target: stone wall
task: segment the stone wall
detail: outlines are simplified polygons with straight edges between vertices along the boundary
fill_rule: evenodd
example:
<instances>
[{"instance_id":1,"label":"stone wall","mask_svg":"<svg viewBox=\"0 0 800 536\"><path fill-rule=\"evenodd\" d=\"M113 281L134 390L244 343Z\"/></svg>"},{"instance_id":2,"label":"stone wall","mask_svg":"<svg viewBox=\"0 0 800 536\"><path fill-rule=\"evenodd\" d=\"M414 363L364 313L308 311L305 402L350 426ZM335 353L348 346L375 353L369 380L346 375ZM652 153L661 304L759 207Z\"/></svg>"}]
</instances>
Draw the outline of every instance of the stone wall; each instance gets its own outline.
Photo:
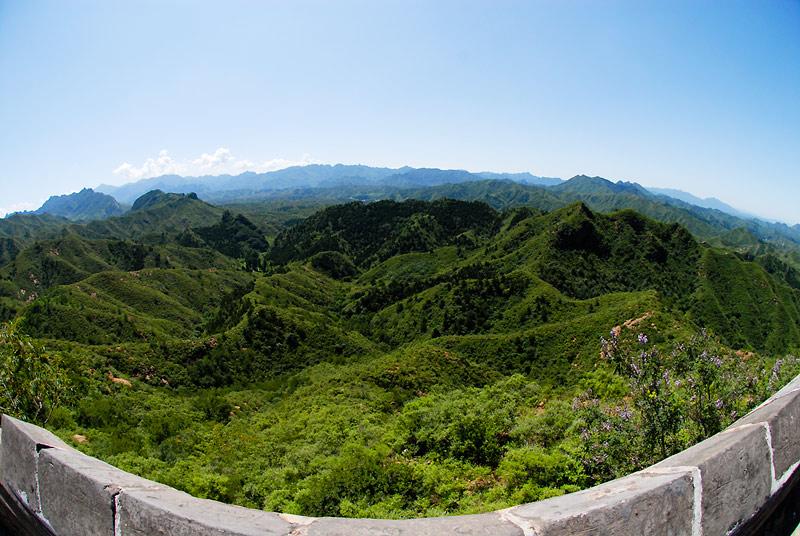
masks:
<instances>
[{"instance_id":1,"label":"stone wall","mask_svg":"<svg viewBox=\"0 0 800 536\"><path fill-rule=\"evenodd\" d=\"M762 405L724 431L699 444L642 471L584 491L486 514L405 520L314 518L252 510L198 498L122 471L79 452L42 428L3 415L0 442L0 479L4 494L31 519L40 521L39 533L67 536L222 535L293 535L297 536L420 535L446 534L508 536L607 535L674 535L713 536L741 532L742 527L752 522L785 488L800 463L800 375Z\"/></svg>"}]
</instances>

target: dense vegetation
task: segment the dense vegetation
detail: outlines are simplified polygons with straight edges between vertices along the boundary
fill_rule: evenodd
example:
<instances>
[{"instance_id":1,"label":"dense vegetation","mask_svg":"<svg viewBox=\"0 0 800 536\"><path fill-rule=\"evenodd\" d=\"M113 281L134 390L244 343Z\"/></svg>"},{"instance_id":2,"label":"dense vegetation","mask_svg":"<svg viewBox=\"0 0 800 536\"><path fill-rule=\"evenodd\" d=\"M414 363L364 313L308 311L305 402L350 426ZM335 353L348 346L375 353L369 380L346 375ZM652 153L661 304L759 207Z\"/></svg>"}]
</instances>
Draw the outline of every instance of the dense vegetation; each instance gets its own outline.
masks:
<instances>
[{"instance_id":1,"label":"dense vegetation","mask_svg":"<svg viewBox=\"0 0 800 536\"><path fill-rule=\"evenodd\" d=\"M584 203L497 209L484 202L458 200L354 202L317 209L319 203L212 206L193 196L152 192L137 200L128 214L83 225L62 222L55 235L9 235L8 261L0 270L0 313L9 323L0 334L0 383L17 378L15 370L48 378L50 397L6 385L0 400L3 409L47 425L82 450L122 468L202 496L253 507L310 515L402 517L485 511L580 489L646 466L726 427L800 369L792 354L800 347L800 280L795 249L759 240L751 231L726 232L701 243L679 223L660 223L630 209L601 214ZM507 188L508 200L521 192Z\"/></svg>"}]
</instances>

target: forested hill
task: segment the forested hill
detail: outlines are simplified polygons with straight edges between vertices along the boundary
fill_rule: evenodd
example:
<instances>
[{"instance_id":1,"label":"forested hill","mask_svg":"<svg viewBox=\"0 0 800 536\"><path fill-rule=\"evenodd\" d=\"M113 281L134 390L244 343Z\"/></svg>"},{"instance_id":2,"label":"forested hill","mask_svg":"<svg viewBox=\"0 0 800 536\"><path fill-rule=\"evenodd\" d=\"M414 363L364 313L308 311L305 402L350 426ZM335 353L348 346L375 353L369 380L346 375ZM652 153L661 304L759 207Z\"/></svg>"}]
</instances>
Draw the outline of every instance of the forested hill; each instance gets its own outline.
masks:
<instances>
[{"instance_id":1,"label":"forested hill","mask_svg":"<svg viewBox=\"0 0 800 536\"><path fill-rule=\"evenodd\" d=\"M700 239L708 239L738 228L748 229L761 239L796 248L800 245L800 227L741 218L715 209L700 207L666 196L656 196L636 183L614 182L598 177L577 176L567 181L547 188L504 181L473 181L412 190L396 195L395 199L413 198L430 200L445 197L467 200L482 200L500 211L517 206L532 206L549 212L581 199L593 210L601 212L612 212L616 210L633 209L653 219L667 223L678 222Z\"/></svg>"},{"instance_id":2,"label":"forested hill","mask_svg":"<svg viewBox=\"0 0 800 536\"><path fill-rule=\"evenodd\" d=\"M470 274L468 266L481 265L495 278L522 270L550 285L568 299L586 300L614 293L655 291L665 307L676 307L696 324L712 328L728 342L758 350L785 351L798 339L798 285L800 275L791 257L744 230L722 236L718 245L736 249L738 257L703 247L681 225L659 223L629 209L605 214L592 211L587 203L577 202L549 213L527 206L498 212L484 202L440 198L434 201L403 201L353 202L322 209L279 233L270 245L264 236L265 230L242 214L235 215L189 195L153 191L139 198L128 214L82 225L56 220L49 240L39 241L23 226L16 237L12 231L5 252L13 260L0 272L7 316L21 307L16 299L28 301L59 285L76 283L93 274L110 270L140 270L148 267L174 269L229 266L232 259L242 259L248 271L303 262L334 277L353 279L396 257L413 253L432 254L453 246L458 256L439 270ZM549 192L536 197L519 195L529 188L518 184L490 181L439 186L440 192L482 197L509 206L532 200L551 208ZM603 184L600 178L561 183L562 188L576 183L581 191ZM440 280L405 281L415 293ZM343 304L345 310L359 309L367 298L362 296L355 304ZM285 222L292 223L291 213L285 213Z\"/></svg>"},{"instance_id":3,"label":"forested hill","mask_svg":"<svg viewBox=\"0 0 800 536\"><path fill-rule=\"evenodd\" d=\"M72 234L88 239L101 239L118 240L131 239L151 244L180 241L183 245L199 247L204 246L236 256L244 256L245 247L261 252L266 250L267 244L263 233L242 214L234 218L229 211L200 200L193 194L173 194L155 190L144 195L136 201L130 211L121 216L115 216L81 223L45 214L41 215L35 214L16 215L0 220L0 267L9 262L26 247L41 240L54 240ZM279 222L293 217L277 218ZM274 216L268 209L266 215Z\"/></svg>"},{"instance_id":4,"label":"forested hill","mask_svg":"<svg viewBox=\"0 0 800 536\"><path fill-rule=\"evenodd\" d=\"M279 200L323 200L327 203L343 203L356 199L369 202L383 199L404 200L433 200L447 198L469 201L483 201L497 210L505 210L513 207L526 206L552 211L579 200L584 201L593 211L606 212L631 208L656 220L668 223L677 222L689 229L696 237L707 240L738 228L748 229L762 240L770 241L780 246L796 249L800 247L800 227L743 218L715 209L696 206L677 199L653 194L638 184L621 182L615 183L602 178L579 176L551 187L519 183L506 179L483 179L475 176L473 180L418 187L399 187L382 183L375 185L365 184L297 189L280 189L257 192L231 192L211 195L208 199L218 203L231 203L269 202Z\"/></svg>"},{"instance_id":5,"label":"forested hill","mask_svg":"<svg viewBox=\"0 0 800 536\"><path fill-rule=\"evenodd\" d=\"M459 252L481 246L480 253L469 255L469 264L480 263L494 277L524 270L546 282L571 299L587 299L618 292L656 291L665 307L676 307L700 325L710 327L728 340L751 344L758 350L784 351L800 340L800 288L795 279L799 272L772 256L772 266L765 267L703 248L682 225L659 223L628 209L606 215L593 212L581 201L549 214L525 208L496 213L483 204L440 200L429 203L407 202L352 203L326 209L278 235L266 258L277 264L307 260L336 274L353 274L352 265L366 270L393 256L416 252L429 252L446 245L457 245ZM320 262L322 252L335 252L341 255ZM776 339L772 334L787 334ZM750 279L741 275L750 272Z\"/></svg>"},{"instance_id":6,"label":"forested hill","mask_svg":"<svg viewBox=\"0 0 800 536\"><path fill-rule=\"evenodd\" d=\"M478 240L490 238L499 229L500 215L484 203L442 199L431 203L412 200L401 203L390 201L380 201L368 204L357 202L331 207L319 212L279 235L267 255L268 260L280 264L303 259L324 251L336 251L349 256L356 265L362 266L385 260L395 255L417 251L432 251L439 247L456 244L474 246Z\"/></svg>"},{"instance_id":7,"label":"forested hill","mask_svg":"<svg viewBox=\"0 0 800 536\"><path fill-rule=\"evenodd\" d=\"M115 216L84 222L74 222L66 218L53 216L49 214L16 214L0 220L0 237L4 237L8 244L7 249L13 249L17 252L38 240L62 237L68 234L74 234L87 238L123 239L151 237L165 233L172 233L182 231L194 226L207 226L219 219L224 211L198 199L196 195L168 194L155 190L139 198L130 211L121 216ZM14 256L8 255L0 258L0 267Z\"/></svg>"}]
</instances>

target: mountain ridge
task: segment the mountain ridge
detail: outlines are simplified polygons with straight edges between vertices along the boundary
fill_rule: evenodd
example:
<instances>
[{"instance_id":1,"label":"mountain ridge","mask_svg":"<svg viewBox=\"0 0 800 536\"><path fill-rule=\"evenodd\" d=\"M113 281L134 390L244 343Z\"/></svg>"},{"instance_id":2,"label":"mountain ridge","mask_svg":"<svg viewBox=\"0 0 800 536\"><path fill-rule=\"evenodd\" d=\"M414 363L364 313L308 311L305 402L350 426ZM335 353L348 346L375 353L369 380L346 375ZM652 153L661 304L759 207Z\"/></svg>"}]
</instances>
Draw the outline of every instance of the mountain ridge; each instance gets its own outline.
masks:
<instances>
[{"instance_id":1,"label":"mountain ridge","mask_svg":"<svg viewBox=\"0 0 800 536\"><path fill-rule=\"evenodd\" d=\"M706 198L701 198L690 193L677 189L648 187L646 189L655 194L677 199L693 205L705 208L715 209L745 219L760 219L766 222L775 223L775 220L768 220L747 212L740 210L725 203L714 197Z\"/></svg>"},{"instance_id":2,"label":"mountain ridge","mask_svg":"<svg viewBox=\"0 0 800 536\"><path fill-rule=\"evenodd\" d=\"M180 177L171 174L118 187L121 192L131 188L141 189L159 185L170 191L190 192L218 204L294 199L328 198L333 202L356 200L399 199L424 196L441 197L445 195L425 188L439 188L441 192L449 191L460 199L482 199L498 209L503 204L530 204L546 210L553 210L579 199L588 202L593 210L610 211L625 208L633 208L661 221L675 221L687 226L697 237L708 239L740 227L749 229L762 239L790 247L800 246L800 227L743 218L730 214L737 211L724 205L720 209L693 205L683 200L655 193L634 182L613 182L603 178L578 175L566 181L536 177L529 174L495 174L490 172L472 173L462 170L443 170L432 168L377 168L361 166L311 164L307 166L297 166L263 174L248 172L235 176ZM495 194L475 192L485 188L484 184L490 184ZM238 190L213 190L225 187L241 187L247 184L251 186ZM497 183L486 183L486 177L492 177ZM694 199L688 194L675 193L685 198ZM72 196L86 195L84 191ZM298 188L298 181L305 185Z\"/></svg>"},{"instance_id":3,"label":"mountain ridge","mask_svg":"<svg viewBox=\"0 0 800 536\"><path fill-rule=\"evenodd\" d=\"M95 187L95 191L114 196L118 201L130 203L148 191L156 189L178 193L194 192L201 196L216 192L239 190L253 192L287 189L299 189L353 184L392 185L389 178L414 186L427 186L452 182L452 177L459 176L461 180L479 180L489 178L508 178L531 184L558 184L560 179L534 176L528 173L515 174L486 172L473 173L462 170L442 170L434 168L413 168L406 166L398 168L383 168L360 165L330 164L311 164L302 166L295 166L263 173L247 172L237 175L202 176L198 177L190 176L166 175L144 179L119 186L103 184ZM447 179L442 174L452 176Z\"/></svg>"},{"instance_id":4,"label":"mountain ridge","mask_svg":"<svg viewBox=\"0 0 800 536\"><path fill-rule=\"evenodd\" d=\"M137 198L152 189L185 193L195 192L201 197L218 202L235 196L240 201L248 197L271 192L273 197L280 191L288 191L351 186L421 187L485 179L508 179L522 184L554 188L556 192L584 193L632 193L646 198L662 196L705 208L714 209L744 219L762 219L713 198L704 200L691 194L677 190L661 188L646 188L634 182L619 181L615 183L603 178L578 175L567 181L558 178L540 177L527 173L470 172L462 170L443 170L435 168L379 168L361 165L327 164L312 164L303 166L295 166L265 173L245 172L239 175L191 176L166 175L137 181L120 186L98 185L96 191L112 195L120 201L131 203ZM582 188L577 187L578 182L585 183ZM598 189L600 183L606 187Z\"/></svg>"},{"instance_id":5,"label":"mountain ridge","mask_svg":"<svg viewBox=\"0 0 800 536\"><path fill-rule=\"evenodd\" d=\"M92 220L103 219L113 216L120 216L126 211L113 196L97 192L90 188L85 188L76 193L56 196L52 196L38 209L32 212L36 214L47 214L64 217L72 221Z\"/></svg>"}]
</instances>

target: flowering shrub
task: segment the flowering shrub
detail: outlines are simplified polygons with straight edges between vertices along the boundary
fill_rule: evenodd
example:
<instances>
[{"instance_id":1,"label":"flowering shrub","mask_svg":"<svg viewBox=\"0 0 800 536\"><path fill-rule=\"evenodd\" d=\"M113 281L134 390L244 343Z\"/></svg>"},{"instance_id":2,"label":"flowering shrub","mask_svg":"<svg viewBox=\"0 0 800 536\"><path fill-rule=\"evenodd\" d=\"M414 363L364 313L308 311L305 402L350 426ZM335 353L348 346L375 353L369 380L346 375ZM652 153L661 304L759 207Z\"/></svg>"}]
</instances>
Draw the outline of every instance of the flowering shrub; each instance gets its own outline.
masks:
<instances>
[{"instance_id":1,"label":"flowering shrub","mask_svg":"<svg viewBox=\"0 0 800 536\"><path fill-rule=\"evenodd\" d=\"M800 368L800 362L792 356L776 360L770 367L770 361L763 357L742 352L724 352L718 341L706 329L683 343L676 343L668 353L650 342L646 334L640 332L634 341L622 341L618 330L612 330L608 339L601 339L602 354L614 367L617 372L627 377L630 390L629 396L621 400L600 400L587 391L574 399L573 408L579 415L582 422L582 464L586 476L592 484L612 479L645 467L686 448L720 431L745 414L796 374Z\"/></svg>"}]
</instances>

